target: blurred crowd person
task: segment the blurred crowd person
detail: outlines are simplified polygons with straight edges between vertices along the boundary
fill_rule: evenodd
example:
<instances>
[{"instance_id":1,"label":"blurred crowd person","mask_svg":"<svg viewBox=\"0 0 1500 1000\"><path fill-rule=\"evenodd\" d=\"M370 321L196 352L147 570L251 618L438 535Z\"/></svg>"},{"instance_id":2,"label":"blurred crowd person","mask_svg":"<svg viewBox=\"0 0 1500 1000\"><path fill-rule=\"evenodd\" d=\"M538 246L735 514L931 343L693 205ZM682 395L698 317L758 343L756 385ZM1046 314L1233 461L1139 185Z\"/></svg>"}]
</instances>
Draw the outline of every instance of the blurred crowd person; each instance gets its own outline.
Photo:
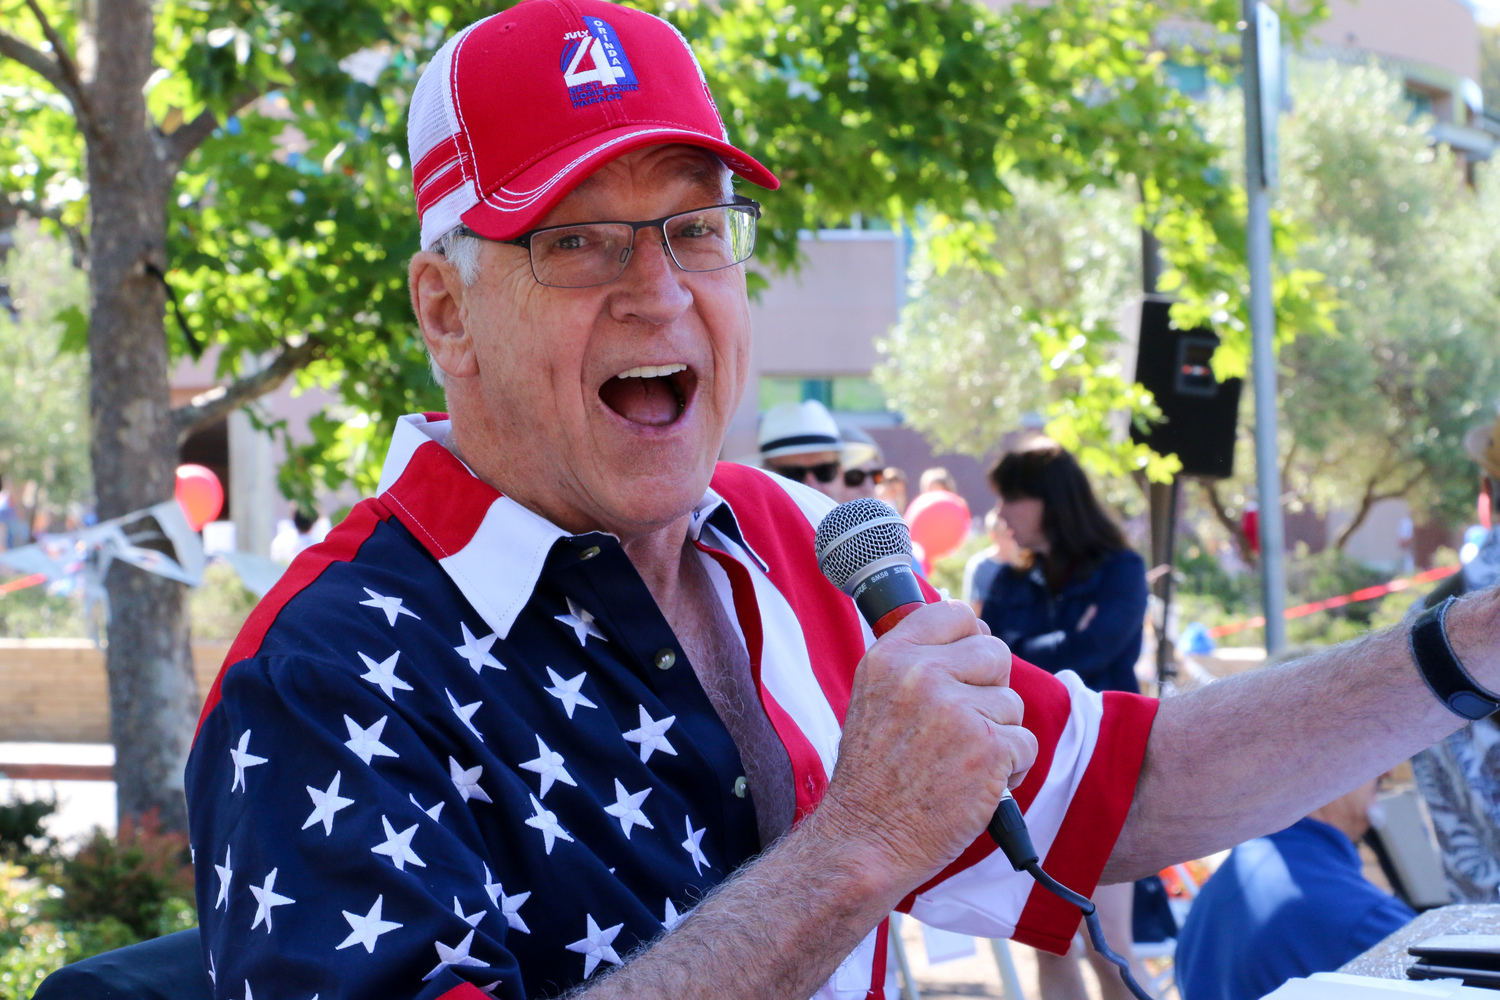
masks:
<instances>
[{"instance_id":1,"label":"blurred crowd person","mask_svg":"<svg viewBox=\"0 0 1500 1000\"><path fill-rule=\"evenodd\" d=\"M875 497L887 503L899 513L904 513L908 505L908 482L904 470L891 466L884 469L881 481L876 486Z\"/></svg>"},{"instance_id":2,"label":"blurred crowd person","mask_svg":"<svg viewBox=\"0 0 1500 1000\"><path fill-rule=\"evenodd\" d=\"M924 470L919 479L919 494L939 490L957 494L958 492L954 479L948 469L944 467L934 467Z\"/></svg>"},{"instance_id":3,"label":"blurred crowd person","mask_svg":"<svg viewBox=\"0 0 1500 1000\"><path fill-rule=\"evenodd\" d=\"M841 428L841 453L843 489L840 498L844 502L867 497L875 497L877 488L884 479L884 457L877 443L861 429L852 426Z\"/></svg>"},{"instance_id":4,"label":"blurred crowd person","mask_svg":"<svg viewBox=\"0 0 1500 1000\"><path fill-rule=\"evenodd\" d=\"M17 500L13 496L4 479L0 476L0 550L17 547L29 541L25 527L25 520L18 507Z\"/></svg>"},{"instance_id":5,"label":"blurred crowd person","mask_svg":"<svg viewBox=\"0 0 1500 1000\"><path fill-rule=\"evenodd\" d=\"M759 457L763 468L809 486L837 500L842 500L842 440L835 420L823 404L813 399L798 403L782 403L769 408L762 418L759 434Z\"/></svg>"},{"instance_id":6,"label":"blurred crowd person","mask_svg":"<svg viewBox=\"0 0 1500 1000\"><path fill-rule=\"evenodd\" d=\"M1414 910L1365 879L1357 844L1370 827L1369 811L1375 800L1377 781L1370 781L1280 832L1239 844L1200 891L1182 927L1174 959L1177 983L1183 1000L1257 1000L1292 978L1336 970L1415 918Z\"/></svg>"},{"instance_id":7,"label":"blurred crowd person","mask_svg":"<svg viewBox=\"0 0 1500 1000\"><path fill-rule=\"evenodd\" d=\"M1455 903L1500 903L1500 725L1494 715L1475 721L1415 756L1412 761L1418 788L1429 810L1438 840L1446 880ZM1474 428L1465 438L1465 449L1478 467L1480 490L1490 509L1490 528L1472 558L1425 599L1425 607L1434 607L1444 600L1500 582L1500 419L1491 424Z\"/></svg>"},{"instance_id":8,"label":"blurred crowd person","mask_svg":"<svg viewBox=\"0 0 1500 1000\"><path fill-rule=\"evenodd\" d=\"M1144 560L1130 548L1122 532L1099 503L1082 468L1070 452L1044 437L1004 456L991 472L991 482L999 497L996 514L1008 525L1017 552L1009 562L997 566L990 585L979 598L981 618L1019 657L1054 673L1072 669L1092 690L1140 693L1134 670L1142 645L1147 596ZM1079 937L1068 956L1037 952L1040 991L1045 1000L1083 1000L1087 995L1078 961L1085 954L1096 972L1104 1000L1126 1000L1130 996L1114 967ZM1147 976L1131 950L1134 883L1098 887L1093 897L1108 941L1132 963L1138 981Z\"/></svg>"},{"instance_id":9,"label":"blurred crowd person","mask_svg":"<svg viewBox=\"0 0 1500 1000\"><path fill-rule=\"evenodd\" d=\"M299 506L294 508L292 519L280 521L269 548L269 555L272 560L289 565L298 554L323 540L332 528L329 520L309 513Z\"/></svg>"},{"instance_id":10,"label":"blurred crowd person","mask_svg":"<svg viewBox=\"0 0 1500 1000\"><path fill-rule=\"evenodd\" d=\"M984 528L990 544L975 554L967 561L963 571L962 588L963 599L971 605L977 615L982 615L983 600L1001 567L1012 562L1019 551L1009 527L996 507L988 511L984 519Z\"/></svg>"}]
</instances>

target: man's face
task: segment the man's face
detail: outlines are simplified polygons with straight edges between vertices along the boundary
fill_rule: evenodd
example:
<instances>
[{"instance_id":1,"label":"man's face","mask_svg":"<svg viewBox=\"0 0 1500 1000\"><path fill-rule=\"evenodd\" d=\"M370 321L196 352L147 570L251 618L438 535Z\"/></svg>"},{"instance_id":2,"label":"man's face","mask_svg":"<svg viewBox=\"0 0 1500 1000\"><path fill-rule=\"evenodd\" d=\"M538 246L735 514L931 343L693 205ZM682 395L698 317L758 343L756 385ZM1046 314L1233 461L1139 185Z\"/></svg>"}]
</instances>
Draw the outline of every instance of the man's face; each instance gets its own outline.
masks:
<instances>
[{"instance_id":1,"label":"man's face","mask_svg":"<svg viewBox=\"0 0 1500 1000\"><path fill-rule=\"evenodd\" d=\"M842 500L841 457L838 451L829 450L774 456L763 460L767 469L801 482L837 500ZM823 475L827 477L827 481L822 480Z\"/></svg>"},{"instance_id":2,"label":"man's face","mask_svg":"<svg viewBox=\"0 0 1500 1000\"><path fill-rule=\"evenodd\" d=\"M648 532L682 518L701 499L743 388L749 356L749 318L743 265L705 273L685 273L667 256L660 229L639 230L626 271L611 283L583 289L553 288L536 282L525 248L487 243L482 247L480 278L463 293L463 327L472 341L472 370L447 382L457 445L467 459L478 447L493 453L497 486L572 530L599 528L629 535ZM600 168L540 222L537 228L586 222L650 219L729 201L723 168L704 152L685 146L658 146L630 153ZM478 422L461 413L472 399L483 416ZM476 431L493 439L475 442Z\"/></svg>"}]
</instances>

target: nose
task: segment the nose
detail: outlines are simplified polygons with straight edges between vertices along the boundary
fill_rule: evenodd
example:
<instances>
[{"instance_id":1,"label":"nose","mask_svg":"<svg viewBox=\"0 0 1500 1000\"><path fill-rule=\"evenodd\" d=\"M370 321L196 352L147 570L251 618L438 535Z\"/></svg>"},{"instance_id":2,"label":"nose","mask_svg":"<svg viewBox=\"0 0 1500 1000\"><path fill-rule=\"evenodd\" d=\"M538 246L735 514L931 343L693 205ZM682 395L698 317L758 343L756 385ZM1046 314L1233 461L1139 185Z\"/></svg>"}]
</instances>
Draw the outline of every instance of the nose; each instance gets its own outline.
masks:
<instances>
[{"instance_id":1,"label":"nose","mask_svg":"<svg viewBox=\"0 0 1500 1000\"><path fill-rule=\"evenodd\" d=\"M672 259L660 229L642 229L637 235L623 274L611 286L611 315L618 320L638 319L656 325L669 323L681 316L692 303L693 297L685 282L685 274Z\"/></svg>"}]
</instances>

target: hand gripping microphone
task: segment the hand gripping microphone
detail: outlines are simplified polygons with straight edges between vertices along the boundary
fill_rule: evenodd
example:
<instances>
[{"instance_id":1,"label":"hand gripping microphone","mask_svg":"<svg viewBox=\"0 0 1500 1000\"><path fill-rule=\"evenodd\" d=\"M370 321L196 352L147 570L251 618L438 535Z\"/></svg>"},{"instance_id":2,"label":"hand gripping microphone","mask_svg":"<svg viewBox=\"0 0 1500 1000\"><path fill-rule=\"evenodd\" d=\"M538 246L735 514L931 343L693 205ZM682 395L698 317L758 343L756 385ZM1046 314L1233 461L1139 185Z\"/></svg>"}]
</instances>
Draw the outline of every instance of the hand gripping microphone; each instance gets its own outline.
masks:
<instances>
[{"instance_id":1,"label":"hand gripping microphone","mask_svg":"<svg viewBox=\"0 0 1500 1000\"><path fill-rule=\"evenodd\" d=\"M831 583L850 596L878 639L905 618L927 602L912 568L912 550L908 526L892 507L874 498L863 498L838 505L823 518L816 532L815 549L820 570ZM1123 981L1138 1000L1154 1000L1134 979L1127 961L1107 946L1093 902L1055 881L1042 869L1018 804L1007 789L986 829L1017 872L1026 871L1042 886L1082 910L1095 949L1118 967Z\"/></svg>"}]
</instances>

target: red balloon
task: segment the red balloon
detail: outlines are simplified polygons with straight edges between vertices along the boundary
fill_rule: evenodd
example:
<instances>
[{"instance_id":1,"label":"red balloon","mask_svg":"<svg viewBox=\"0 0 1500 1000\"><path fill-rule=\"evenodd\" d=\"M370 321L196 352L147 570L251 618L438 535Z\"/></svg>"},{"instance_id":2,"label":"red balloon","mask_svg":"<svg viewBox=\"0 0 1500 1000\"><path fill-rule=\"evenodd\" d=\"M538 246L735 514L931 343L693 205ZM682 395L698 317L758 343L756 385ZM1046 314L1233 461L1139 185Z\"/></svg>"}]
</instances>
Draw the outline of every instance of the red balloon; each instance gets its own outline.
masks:
<instances>
[{"instance_id":1,"label":"red balloon","mask_svg":"<svg viewBox=\"0 0 1500 1000\"><path fill-rule=\"evenodd\" d=\"M959 548L967 537L971 522L970 512L964 499L958 495L944 490L933 490L921 494L910 503L905 514L914 542L921 546L928 562L936 562Z\"/></svg>"},{"instance_id":2,"label":"red balloon","mask_svg":"<svg viewBox=\"0 0 1500 1000\"><path fill-rule=\"evenodd\" d=\"M223 487L214 472L204 466L193 464L185 464L178 467L176 472L175 497L194 531L198 531L215 519L223 508L224 494Z\"/></svg>"}]
</instances>

